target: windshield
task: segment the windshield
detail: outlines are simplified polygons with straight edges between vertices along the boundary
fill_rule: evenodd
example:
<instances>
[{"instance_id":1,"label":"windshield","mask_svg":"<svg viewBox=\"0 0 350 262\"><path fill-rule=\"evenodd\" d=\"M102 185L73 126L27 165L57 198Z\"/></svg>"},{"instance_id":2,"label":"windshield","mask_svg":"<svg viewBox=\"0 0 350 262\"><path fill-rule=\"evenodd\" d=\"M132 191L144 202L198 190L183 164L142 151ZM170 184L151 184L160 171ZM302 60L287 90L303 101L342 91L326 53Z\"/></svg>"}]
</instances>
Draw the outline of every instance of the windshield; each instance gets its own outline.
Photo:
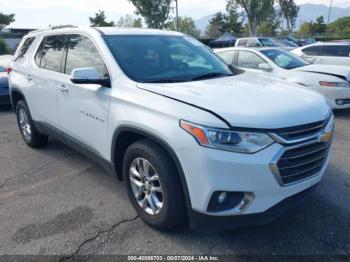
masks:
<instances>
[{"instance_id":1,"label":"windshield","mask_svg":"<svg viewBox=\"0 0 350 262\"><path fill-rule=\"evenodd\" d=\"M263 46L268 47L274 47L278 45L270 38L259 38L259 40Z\"/></svg>"},{"instance_id":2,"label":"windshield","mask_svg":"<svg viewBox=\"0 0 350 262\"><path fill-rule=\"evenodd\" d=\"M180 36L146 35L109 35L104 38L114 57L123 71L128 77L137 82L156 83L164 83L193 81L218 77L232 76L233 74L229 67L208 48L198 41L190 37Z\"/></svg>"},{"instance_id":3,"label":"windshield","mask_svg":"<svg viewBox=\"0 0 350 262\"><path fill-rule=\"evenodd\" d=\"M266 50L261 50L260 52L266 56L277 65L285 69L292 69L304 66L309 65L309 63L293 54L282 50L276 49L268 49Z\"/></svg>"}]
</instances>

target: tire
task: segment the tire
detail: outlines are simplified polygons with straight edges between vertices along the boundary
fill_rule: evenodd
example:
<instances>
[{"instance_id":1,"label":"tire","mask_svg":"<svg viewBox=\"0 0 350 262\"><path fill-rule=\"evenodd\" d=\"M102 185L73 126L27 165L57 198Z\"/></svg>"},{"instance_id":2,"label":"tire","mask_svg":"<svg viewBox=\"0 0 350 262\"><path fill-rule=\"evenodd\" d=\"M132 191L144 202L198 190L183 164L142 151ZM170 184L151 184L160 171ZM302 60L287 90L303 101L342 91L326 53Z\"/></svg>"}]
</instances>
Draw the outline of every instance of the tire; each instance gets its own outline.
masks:
<instances>
[{"instance_id":1,"label":"tire","mask_svg":"<svg viewBox=\"0 0 350 262\"><path fill-rule=\"evenodd\" d=\"M129 198L138 215L142 218L145 223L158 230L170 230L183 223L186 216L186 211L183 191L177 170L172 160L164 149L162 149L159 145L148 140L140 140L131 145L127 150L124 157L123 166L123 173L127 186ZM140 175L142 172L139 167L144 165L149 166L148 181L143 181L131 171L135 169ZM153 202L153 205L159 210L155 211L149 201ZM140 192L138 200L135 191ZM155 173L159 175L157 181ZM143 165L144 160L149 162ZM139 187L142 183L143 190ZM138 185L134 182L136 178ZM147 177L147 173L143 177ZM144 207L141 206L144 202ZM148 198L148 201L144 200Z\"/></svg>"},{"instance_id":2,"label":"tire","mask_svg":"<svg viewBox=\"0 0 350 262\"><path fill-rule=\"evenodd\" d=\"M21 100L17 103L16 108L16 113L18 126L22 136L24 140L29 146L34 148L38 148L42 147L46 145L48 141L48 136L40 134L35 127L33 123L33 121L31 117L30 112L26 103L24 100Z\"/></svg>"}]
</instances>

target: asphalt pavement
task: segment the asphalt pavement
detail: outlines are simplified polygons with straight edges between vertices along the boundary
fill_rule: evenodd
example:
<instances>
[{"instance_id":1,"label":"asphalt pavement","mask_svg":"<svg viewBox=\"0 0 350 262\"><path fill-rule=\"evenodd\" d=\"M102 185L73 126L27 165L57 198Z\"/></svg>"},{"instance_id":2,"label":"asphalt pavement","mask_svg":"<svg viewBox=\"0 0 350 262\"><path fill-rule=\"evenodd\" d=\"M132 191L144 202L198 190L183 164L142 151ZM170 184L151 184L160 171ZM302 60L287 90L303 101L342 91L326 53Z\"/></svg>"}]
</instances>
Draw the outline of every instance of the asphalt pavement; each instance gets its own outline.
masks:
<instances>
[{"instance_id":1,"label":"asphalt pavement","mask_svg":"<svg viewBox=\"0 0 350 262\"><path fill-rule=\"evenodd\" d=\"M16 122L15 116L10 109L0 107L0 255L65 255L69 257L76 254L83 255L99 255L103 254L124 255L184 255L188 254L227 255L350 255L350 110L336 111L336 139L332 149L333 156L326 174L319 186L305 202L271 224L211 234L192 231L186 225L171 232L166 233L157 231L144 224L134 211L128 200L124 184L89 160L57 141L52 140L44 149L34 150L25 145L20 135Z\"/></svg>"}]
</instances>

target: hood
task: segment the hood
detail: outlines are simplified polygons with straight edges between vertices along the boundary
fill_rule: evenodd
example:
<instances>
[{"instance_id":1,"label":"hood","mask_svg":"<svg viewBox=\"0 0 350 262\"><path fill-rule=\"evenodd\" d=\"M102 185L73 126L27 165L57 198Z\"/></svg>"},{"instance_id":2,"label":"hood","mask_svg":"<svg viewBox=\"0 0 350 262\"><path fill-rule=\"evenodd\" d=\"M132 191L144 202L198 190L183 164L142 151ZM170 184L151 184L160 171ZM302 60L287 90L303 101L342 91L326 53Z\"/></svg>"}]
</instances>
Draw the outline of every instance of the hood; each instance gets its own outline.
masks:
<instances>
[{"instance_id":1,"label":"hood","mask_svg":"<svg viewBox=\"0 0 350 262\"><path fill-rule=\"evenodd\" d=\"M329 65L315 64L311 64L313 65L309 65L293 69L293 70L298 71L311 72L325 74L336 76L344 79L345 80L350 81L350 67L343 66Z\"/></svg>"},{"instance_id":2,"label":"hood","mask_svg":"<svg viewBox=\"0 0 350 262\"><path fill-rule=\"evenodd\" d=\"M141 83L137 85L140 88L169 97L212 111L222 117L234 127L270 129L289 127L306 124L319 121L326 119L330 112L330 108L322 96L314 92L306 90L288 82L246 72L240 75L230 77L218 78L209 80L171 84L163 84Z\"/></svg>"}]
</instances>

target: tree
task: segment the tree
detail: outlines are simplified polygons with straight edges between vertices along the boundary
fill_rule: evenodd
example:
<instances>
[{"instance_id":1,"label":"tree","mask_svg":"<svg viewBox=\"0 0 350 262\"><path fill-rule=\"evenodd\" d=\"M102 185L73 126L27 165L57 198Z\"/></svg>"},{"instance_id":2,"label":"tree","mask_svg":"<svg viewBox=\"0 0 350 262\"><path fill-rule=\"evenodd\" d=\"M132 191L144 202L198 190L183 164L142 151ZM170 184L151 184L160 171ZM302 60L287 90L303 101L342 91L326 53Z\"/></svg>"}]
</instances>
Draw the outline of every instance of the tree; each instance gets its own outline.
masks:
<instances>
[{"instance_id":1,"label":"tree","mask_svg":"<svg viewBox=\"0 0 350 262\"><path fill-rule=\"evenodd\" d=\"M325 17L321 16L316 19L316 23L312 23L312 33L314 34L321 35L325 33L327 29L327 25L324 22L324 18Z\"/></svg>"},{"instance_id":2,"label":"tree","mask_svg":"<svg viewBox=\"0 0 350 262\"><path fill-rule=\"evenodd\" d=\"M90 26L93 27L108 27L113 26L115 25L113 21L107 22L106 20L106 16L104 11L100 10L94 15L96 16L92 17L89 17L90 22Z\"/></svg>"},{"instance_id":3,"label":"tree","mask_svg":"<svg viewBox=\"0 0 350 262\"><path fill-rule=\"evenodd\" d=\"M295 28L296 19L297 19L300 7L299 7L295 4L294 0L278 0L278 3L281 9L282 16L283 16L286 21L288 33L292 33L294 28Z\"/></svg>"},{"instance_id":4,"label":"tree","mask_svg":"<svg viewBox=\"0 0 350 262\"><path fill-rule=\"evenodd\" d=\"M302 37L307 36L311 36L313 34L312 31L312 22L308 23L310 22L304 22L300 27L298 31L297 30L296 35Z\"/></svg>"},{"instance_id":5,"label":"tree","mask_svg":"<svg viewBox=\"0 0 350 262\"><path fill-rule=\"evenodd\" d=\"M0 37L0 55L8 54L9 52L9 50L6 43L3 38Z\"/></svg>"},{"instance_id":6,"label":"tree","mask_svg":"<svg viewBox=\"0 0 350 262\"><path fill-rule=\"evenodd\" d=\"M350 16L346 17L344 17L337 20L330 24L329 23L328 29L328 33L331 33L341 35L349 35L350 33Z\"/></svg>"},{"instance_id":7,"label":"tree","mask_svg":"<svg viewBox=\"0 0 350 262\"><path fill-rule=\"evenodd\" d=\"M15 14L4 14L0 12L0 31L5 27L8 25L9 25L15 21L14 16L15 18Z\"/></svg>"},{"instance_id":8,"label":"tree","mask_svg":"<svg viewBox=\"0 0 350 262\"><path fill-rule=\"evenodd\" d=\"M142 27L142 22L141 18L133 18L133 16L129 15L124 16L126 17L121 17L116 24L116 26L121 27Z\"/></svg>"},{"instance_id":9,"label":"tree","mask_svg":"<svg viewBox=\"0 0 350 262\"><path fill-rule=\"evenodd\" d=\"M169 18L170 12L172 9L171 5L172 1L173 0L127 0L130 2L135 6L137 15L141 15L144 19L149 28L161 29L163 28L165 23Z\"/></svg>"},{"instance_id":10,"label":"tree","mask_svg":"<svg viewBox=\"0 0 350 262\"><path fill-rule=\"evenodd\" d=\"M277 35L278 23L275 23L277 22L273 20L271 21L266 21L262 23L262 24L258 26L256 31L258 35L265 36L275 36Z\"/></svg>"},{"instance_id":11,"label":"tree","mask_svg":"<svg viewBox=\"0 0 350 262\"><path fill-rule=\"evenodd\" d=\"M273 15L275 11L273 6L274 4L274 0L227 0L227 10L234 9L238 8L239 7L243 8L246 14L248 19L248 23L250 34L251 36L255 36L257 27L267 20L269 17Z\"/></svg>"},{"instance_id":12,"label":"tree","mask_svg":"<svg viewBox=\"0 0 350 262\"><path fill-rule=\"evenodd\" d=\"M196 38L199 38L201 33L200 31L195 24L195 22L192 18L188 17L184 16L186 17L179 17L179 31L186 34L190 35ZM165 28L176 31L176 18L165 24Z\"/></svg>"},{"instance_id":13,"label":"tree","mask_svg":"<svg viewBox=\"0 0 350 262\"><path fill-rule=\"evenodd\" d=\"M206 35L210 38L216 38L220 36L224 33L226 32L233 33L241 33L242 31L242 22L238 22L239 15L237 14L236 9L228 9L228 14L224 14L221 12L216 13L214 17L209 21L209 24L206 30Z\"/></svg>"}]
</instances>

